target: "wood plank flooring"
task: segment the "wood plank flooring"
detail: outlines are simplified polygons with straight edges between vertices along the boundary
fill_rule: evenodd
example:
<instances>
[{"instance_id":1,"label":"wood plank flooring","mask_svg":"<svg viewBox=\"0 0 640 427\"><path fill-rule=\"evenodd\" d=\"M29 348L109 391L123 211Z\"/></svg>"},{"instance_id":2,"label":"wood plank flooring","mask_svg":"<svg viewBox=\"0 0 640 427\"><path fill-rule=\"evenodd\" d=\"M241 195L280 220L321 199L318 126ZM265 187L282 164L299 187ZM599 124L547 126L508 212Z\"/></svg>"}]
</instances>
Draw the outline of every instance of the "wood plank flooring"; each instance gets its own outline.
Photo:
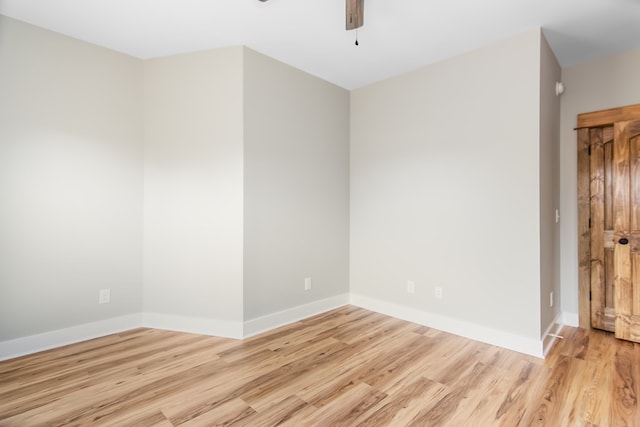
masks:
<instances>
[{"instance_id":1,"label":"wood plank flooring","mask_svg":"<svg viewBox=\"0 0 640 427\"><path fill-rule=\"evenodd\" d=\"M0 363L0 427L65 426L309 426L640 426L638 399L640 392L640 345L621 341L604 332L567 328L546 361L455 336L351 306L347 306L243 341L150 329L138 329Z\"/></svg>"}]
</instances>

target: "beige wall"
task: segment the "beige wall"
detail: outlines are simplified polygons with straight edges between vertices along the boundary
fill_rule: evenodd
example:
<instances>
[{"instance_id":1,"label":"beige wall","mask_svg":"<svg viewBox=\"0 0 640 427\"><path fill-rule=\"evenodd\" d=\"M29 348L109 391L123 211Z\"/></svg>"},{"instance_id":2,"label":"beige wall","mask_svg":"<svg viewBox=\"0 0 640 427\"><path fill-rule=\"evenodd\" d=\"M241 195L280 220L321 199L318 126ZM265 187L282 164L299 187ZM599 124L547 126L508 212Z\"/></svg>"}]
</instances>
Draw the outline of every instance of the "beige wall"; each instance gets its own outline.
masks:
<instances>
[{"instance_id":1,"label":"beige wall","mask_svg":"<svg viewBox=\"0 0 640 427\"><path fill-rule=\"evenodd\" d=\"M566 90L561 100L561 147L560 151L561 169L561 257L562 311L576 315L578 311L577 208L577 163L575 126L577 114L621 106L640 103L640 80L637 75L640 68L640 50L633 50L625 53L563 69L562 78Z\"/></svg>"},{"instance_id":2,"label":"beige wall","mask_svg":"<svg viewBox=\"0 0 640 427\"><path fill-rule=\"evenodd\" d=\"M351 98L351 163L350 284L352 293L515 334L537 340L540 336L540 202L539 190L540 92L540 30L535 30L434 65L354 91ZM443 287L444 296L441 301L434 298L435 286ZM407 280L415 281L415 295L406 293Z\"/></svg>"},{"instance_id":3,"label":"beige wall","mask_svg":"<svg viewBox=\"0 0 640 427\"><path fill-rule=\"evenodd\" d=\"M555 84L561 80L561 69L545 38L541 36L540 97L540 272L540 291L541 333L545 332L560 312L561 302L559 274L560 263L559 240L559 225L556 221L555 211L559 206L559 163L560 97L555 94ZM553 307L550 298L550 293L553 293Z\"/></svg>"},{"instance_id":4,"label":"beige wall","mask_svg":"<svg viewBox=\"0 0 640 427\"><path fill-rule=\"evenodd\" d=\"M4 17L0 17L0 341L142 311L142 61ZM111 288L111 304L98 305L98 293L101 288Z\"/></svg>"},{"instance_id":5,"label":"beige wall","mask_svg":"<svg viewBox=\"0 0 640 427\"><path fill-rule=\"evenodd\" d=\"M349 154L349 92L249 49L244 49L244 316L247 320L348 292ZM312 277L312 290L304 291L305 277Z\"/></svg>"},{"instance_id":6,"label":"beige wall","mask_svg":"<svg viewBox=\"0 0 640 427\"><path fill-rule=\"evenodd\" d=\"M144 312L158 313L235 322L242 322L243 184L242 48L235 47L144 61L145 145L144 176Z\"/></svg>"},{"instance_id":7,"label":"beige wall","mask_svg":"<svg viewBox=\"0 0 640 427\"><path fill-rule=\"evenodd\" d=\"M558 74L551 53L537 30L351 93L351 108L344 91L242 47L143 61L132 58L0 16L0 281L0 341L141 311L143 307L143 217L144 221L145 311L241 321L346 290L346 180L345 127L351 123L351 291L376 298L536 338L558 311L548 306L548 292L558 293L558 271L553 279L549 248L560 246L562 311L577 314L577 275L575 117L578 113L640 102L640 88L635 71L640 67L640 49L562 70L566 91L561 99L560 176L560 241L548 216L554 214L552 143L557 105L547 88ZM112 304L97 305L98 288L112 288ZM312 292L302 291L304 276L315 279ZM444 300L433 299L433 286L444 287ZM406 294L406 280L416 281L416 295Z\"/></svg>"},{"instance_id":8,"label":"beige wall","mask_svg":"<svg viewBox=\"0 0 640 427\"><path fill-rule=\"evenodd\" d=\"M1 96L0 192L7 206L0 210L0 280L0 342L59 329L80 327L64 337L83 336L82 325L127 314L144 315L142 321L163 327L242 335L242 321L348 293L348 176L349 92L245 48L237 47L141 61L3 17L0 25ZM87 334L120 327L141 318L133 316L108 325L89 327ZM4 351L21 351L33 343L47 347L60 333L47 342L34 340L11 344ZM100 288L111 288L112 303L98 306L97 299ZM313 277L313 290L303 291L304 277ZM243 265L246 252L248 278L245 285Z\"/></svg>"}]
</instances>

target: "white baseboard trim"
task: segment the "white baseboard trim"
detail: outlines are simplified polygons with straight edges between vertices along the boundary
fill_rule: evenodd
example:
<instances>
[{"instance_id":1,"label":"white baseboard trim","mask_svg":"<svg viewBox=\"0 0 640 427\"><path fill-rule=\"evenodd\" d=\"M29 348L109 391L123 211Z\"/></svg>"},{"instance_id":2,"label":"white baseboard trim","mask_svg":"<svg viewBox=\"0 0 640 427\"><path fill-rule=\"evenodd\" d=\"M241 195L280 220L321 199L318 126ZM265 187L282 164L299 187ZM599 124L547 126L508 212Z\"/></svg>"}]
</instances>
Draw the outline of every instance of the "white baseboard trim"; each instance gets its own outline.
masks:
<instances>
[{"instance_id":1,"label":"white baseboard trim","mask_svg":"<svg viewBox=\"0 0 640 427\"><path fill-rule=\"evenodd\" d=\"M169 330L182 332L239 339L244 338L343 306L349 303L349 294L344 294L289 309L245 322L185 316L148 312L140 313L74 326L67 328L0 342L0 361L6 360L100 337L141 327Z\"/></svg>"},{"instance_id":2,"label":"white baseboard trim","mask_svg":"<svg viewBox=\"0 0 640 427\"><path fill-rule=\"evenodd\" d=\"M579 317L578 313L567 312L563 312L562 315L564 325L574 327L579 327Z\"/></svg>"},{"instance_id":3,"label":"white baseboard trim","mask_svg":"<svg viewBox=\"0 0 640 427\"><path fill-rule=\"evenodd\" d=\"M202 318L146 312L128 315L7 341L0 342L0 361L9 359L140 327L145 327L239 339L246 338L349 304L482 342L542 358L552 343L545 347L543 340L536 340L496 329L375 299L355 294L342 294L243 322L226 321L217 319ZM569 326L577 325L577 313L561 313L562 323ZM560 324L560 316L545 334L545 338L556 324Z\"/></svg>"},{"instance_id":4,"label":"white baseboard trim","mask_svg":"<svg viewBox=\"0 0 640 427\"><path fill-rule=\"evenodd\" d=\"M138 313L84 324L29 336L0 342L0 360L6 360L62 346L92 339L137 328L142 326L142 316Z\"/></svg>"},{"instance_id":5,"label":"white baseboard trim","mask_svg":"<svg viewBox=\"0 0 640 427\"><path fill-rule=\"evenodd\" d=\"M545 358L557 340L563 326L563 314L559 312L554 320L549 326L543 335L543 344L544 346L543 351Z\"/></svg>"},{"instance_id":6,"label":"white baseboard trim","mask_svg":"<svg viewBox=\"0 0 640 427\"><path fill-rule=\"evenodd\" d=\"M543 345L542 341L487 327L469 322L415 309L400 305L366 297L352 293L350 303L354 305L373 311L436 329L445 332L530 355L544 359Z\"/></svg>"},{"instance_id":7,"label":"white baseboard trim","mask_svg":"<svg viewBox=\"0 0 640 427\"><path fill-rule=\"evenodd\" d=\"M244 339L300 320L344 306L349 304L349 294L340 295L302 305L254 319L248 320L244 322Z\"/></svg>"},{"instance_id":8,"label":"white baseboard trim","mask_svg":"<svg viewBox=\"0 0 640 427\"><path fill-rule=\"evenodd\" d=\"M189 333L238 339L242 339L242 321L235 322L217 319L195 317L176 315L146 312L142 314L142 322L145 327Z\"/></svg>"}]
</instances>

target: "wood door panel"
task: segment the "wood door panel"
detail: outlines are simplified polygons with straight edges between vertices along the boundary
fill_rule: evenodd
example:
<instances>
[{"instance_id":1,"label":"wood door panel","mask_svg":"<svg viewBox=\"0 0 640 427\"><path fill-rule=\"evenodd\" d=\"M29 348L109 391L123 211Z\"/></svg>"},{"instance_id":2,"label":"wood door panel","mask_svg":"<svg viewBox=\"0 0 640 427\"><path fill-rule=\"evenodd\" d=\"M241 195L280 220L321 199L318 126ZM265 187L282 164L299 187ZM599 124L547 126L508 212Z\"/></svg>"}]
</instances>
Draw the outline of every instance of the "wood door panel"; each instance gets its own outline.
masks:
<instances>
[{"instance_id":1,"label":"wood door panel","mask_svg":"<svg viewBox=\"0 0 640 427\"><path fill-rule=\"evenodd\" d=\"M616 329L615 334L616 338L617 338L629 341L640 342L640 315L627 315L625 316L617 315L615 325Z\"/></svg>"},{"instance_id":2,"label":"wood door panel","mask_svg":"<svg viewBox=\"0 0 640 427\"><path fill-rule=\"evenodd\" d=\"M635 252L632 247L631 255L632 259L631 261L632 265L632 275L630 295L631 301L630 308L630 312L632 316L640 316L640 298L638 297L640 294L640 252Z\"/></svg>"},{"instance_id":3,"label":"wood door panel","mask_svg":"<svg viewBox=\"0 0 640 427\"><path fill-rule=\"evenodd\" d=\"M590 253L590 237L591 233L590 224L590 196L589 192L590 186L589 129L587 128L582 128L577 130L577 168L578 192L577 196L578 202L578 246L579 250L578 269L579 301L579 326L587 329L591 327L592 310L591 303L590 262L591 258Z\"/></svg>"},{"instance_id":4,"label":"wood door panel","mask_svg":"<svg viewBox=\"0 0 640 427\"><path fill-rule=\"evenodd\" d=\"M605 309L608 307L613 310L614 304L614 257L613 242L611 241L612 244L610 249L605 249ZM606 330L613 331L613 317L611 319L611 328ZM612 313L611 314L612 316L616 316Z\"/></svg>"},{"instance_id":5,"label":"wood door panel","mask_svg":"<svg viewBox=\"0 0 640 427\"><path fill-rule=\"evenodd\" d=\"M623 237L625 232L629 230L630 222L630 205L629 194L630 190L629 171L630 167L629 150L629 141L624 139L623 132L620 125L616 124L614 127L613 166L613 199L614 211L613 216L616 241Z\"/></svg>"},{"instance_id":6,"label":"wood door panel","mask_svg":"<svg viewBox=\"0 0 640 427\"><path fill-rule=\"evenodd\" d=\"M627 132L630 143L632 156L631 183L632 213L632 229L630 233L631 239L632 265L631 300L630 302L631 310L630 328L631 330L631 340L640 342L640 323L638 319L640 319L640 120L629 123L627 128Z\"/></svg>"},{"instance_id":7,"label":"wood door panel","mask_svg":"<svg viewBox=\"0 0 640 427\"><path fill-rule=\"evenodd\" d=\"M628 327L630 331L629 337L629 341L640 342L640 315L633 315L628 318L629 323Z\"/></svg>"},{"instance_id":8,"label":"wood door panel","mask_svg":"<svg viewBox=\"0 0 640 427\"><path fill-rule=\"evenodd\" d=\"M604 224L605 230L613 230L613 204L612 202L613 198L612 173L613 147L612 138L603 143L604 151L604 210ZM607 128L611 130L611 137L612 135L612 128Z\"/></svg>"},{"instance_id":9,"label":"wood door panel","mask_svg":"<svg viewBox=\"0 0 640 427\"><path fill-rule=\"evenodd\" d=\"M591 312L592 319L591 323L595 328L606 329L605 309L606 305L605 274L605 254L604 239L605 211L605 192L604 147L602 141L602 129L590 129L590 199L591 221Z\"/></svg>"},{"instance_id":10,"label":"wood door panel","mask_svg":"<svg viewBox=\"0 0 640 427\"><path fill-rule=\"evenodd\" d=\"M630 212L631 216L630 221L630 230L640 230L640 187L640 183L636 183L636 177L640 177L640 138L629 138L629 148L630 180ZM628 132L626 132L627 136L628 137Z\"/></svg>"},{"instance_id":11,"label":"wood door panel","mask_svg":"<svg viewBox=\"0 0 640 427\"><path fill-rule=\"evenodd\" d=\"M614 125L613 165L614 231L614 304L616 316L615 325L615 336L622 339L640 342L640 120L625 122L619 122Z\"/></svg>"},{"instance_id":12,"label":"wood door panel","mask_svg":"<svg viewBox=\"0 0 640 427\"><path fill-rule=\"evenodd\" d=\"M612 137L614 131L610 128L598 128L589 130L589 147L590 155L589 159L590 181L590 265L591 323L594 328L610 331L614 331L615 320L614 311L614 294L613 290L614 282L614 234L613 225L614 221L612 172L613 148Z\"/></svg>"}]
</instances>

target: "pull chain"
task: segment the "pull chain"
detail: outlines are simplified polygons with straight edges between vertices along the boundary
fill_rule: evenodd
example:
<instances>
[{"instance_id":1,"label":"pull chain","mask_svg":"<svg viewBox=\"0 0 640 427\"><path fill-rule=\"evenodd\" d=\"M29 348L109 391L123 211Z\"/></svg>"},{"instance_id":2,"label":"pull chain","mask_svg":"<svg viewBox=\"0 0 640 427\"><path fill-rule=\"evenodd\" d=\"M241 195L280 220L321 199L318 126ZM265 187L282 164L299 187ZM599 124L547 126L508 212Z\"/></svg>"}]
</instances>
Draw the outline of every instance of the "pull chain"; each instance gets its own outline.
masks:
<instances>
[{"instance_id":1,"label":"pull chain","mask_svg":"<svg viewBox=\"0 0 640 427\"><path fill-rule=\"evenodd\" d=\"M356 27L356 34L355 45L358 46L359 46L358 37L358 30Z\"/></svg>"}]
</instances>

